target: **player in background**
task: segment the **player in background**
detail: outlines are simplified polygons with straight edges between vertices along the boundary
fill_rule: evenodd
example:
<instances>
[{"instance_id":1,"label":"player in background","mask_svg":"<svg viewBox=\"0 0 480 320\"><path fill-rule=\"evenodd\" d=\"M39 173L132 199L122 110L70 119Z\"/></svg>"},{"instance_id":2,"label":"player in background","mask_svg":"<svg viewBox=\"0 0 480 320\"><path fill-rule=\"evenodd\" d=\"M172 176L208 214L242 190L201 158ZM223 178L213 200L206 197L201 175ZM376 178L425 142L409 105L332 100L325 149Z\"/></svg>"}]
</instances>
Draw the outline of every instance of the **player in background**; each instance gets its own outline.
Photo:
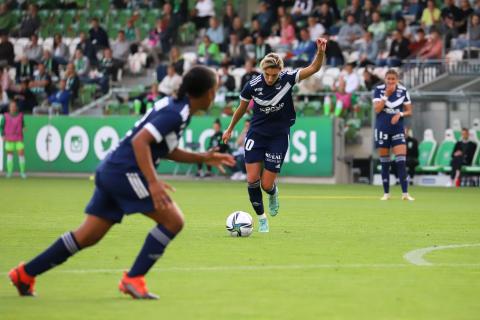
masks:
<instances>
[{"instance_id":1,"label":"player in background","mask_svg":"<svg viewBox=\"0 0 480 320\"><path fill-rule=\"evenodd\" d=\"M405 87L399 84L399 75L395 70L391 69L387 71L385 78L385 83L375 87L373 101L376 117L376 122L374 131L375 145L378 151L381 165L381 172L384 194L381 200L390 200L390 194L389 190L390 184L390 149L392 149L395 159L398 177L402 188L402 200L407 200L411 201L416 200L408 194L408 184L406 170L406 141L404 125L404 117L412 116L412 105L409 93Z\"/></svg>"},{"instance_id":2,"label":"player in background","mask_svg":"<svg viewBox=\"0 0 480 320\"><path fill-rule=\"evenodd\" d=\"M178 162L203 163L223 169L222 165L234 165L233 156L214 152L200 153L188 152L178 148L179 141L190 120L190 115L202 110L207 110L214 99L217 86L217 76L212 70L202 66L195 66L185 74L177 97L166 97L156 102L153 108L138 121L133 129L128 132L117 148L100 163L96 171L95 181L96 187L93 195L85 210L87 214L83 223L74 232L66 232L42 253L26 264L21 263L9 272L9 276L21 296L34 296L35 277L62 263L79 251L95 244L104 236L115 223L120 223L124 215L139 212L152 219L157 224L149 233L141 250L129 271L124 273L119 285L120 291L138 299L153 299L158 297L148 291L145 283L144 276L163 253L166 247L182 229L184 222L183 213L167 192L175 190L169 185L157 178L156 167L162 157Z\"/></svg>"},{"instance_id":3,"label":"player in background","mask_svg":"<svg viewBox=\"0 0 480 320\"><path fill-rule=\"evenodd\" d=\"M296 115L293 103L292 92L293 86L300 81L309 77L320 70L324 59L327 40L320 38L316 40L317 51L314 59L308 67L291 71L285 71L283 61L277 54L271 53L265 56L260 64L262 73L249 81L244 87L240 95L240 105L234 114L230 124L223 136L225 144L230 140L234 127L246 112L250 100L254 100L253 113L249 130L246 136L245 149L245 157L249 199L259 219L259 232L269 232L268 220L264 212L261 188L269 195L269 212L271 216L277 216L279 209L278 188L275 184L275 180L281 169L289 144L290 127L295 123Z\"/></svg>"},{"instance_id":4,"label":"player in background","mask_svg":"<svg viewBox=\"0 0 480 320\"><path fill-rule=\"evenodd\" d=\"M25 179L26 178L25 169L26 165L24 151L23 132L25 129L23 112L19 112L17 104L15 100L9 102L9 108L7 114L6 112L1 120L0 118L0 132L3 138L5 145L5 149L7 156L6 164L7 170L6 177L9 178L13 175L14 159L14 151L17 151L20 171L20 176Z\"/></svg>"}]
</instances>

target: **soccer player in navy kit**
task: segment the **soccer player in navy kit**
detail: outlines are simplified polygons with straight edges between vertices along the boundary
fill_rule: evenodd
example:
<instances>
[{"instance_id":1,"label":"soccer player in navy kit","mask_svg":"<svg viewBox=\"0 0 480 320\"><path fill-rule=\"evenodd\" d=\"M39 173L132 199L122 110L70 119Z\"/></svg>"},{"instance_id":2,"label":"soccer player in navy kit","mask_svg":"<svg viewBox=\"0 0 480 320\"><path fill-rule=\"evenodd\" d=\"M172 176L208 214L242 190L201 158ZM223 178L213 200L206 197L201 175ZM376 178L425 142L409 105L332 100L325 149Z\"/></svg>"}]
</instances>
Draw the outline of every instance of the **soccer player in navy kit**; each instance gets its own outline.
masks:
<instances>
[{"instance_id":1,"label":"soccer player in navy kit","mask_svg":"<svg viewBox=\"0 0 480 320\"><path fill-rule=\"evenodd\" d=\"M409 93L405 87L399 84L398 74L395 70L391 69L387 71L384 84L375 87L373 101L376 114L376 123L374 133L375 143L381 163L381 172L384 190L384 194L381 200L390 200L389 188L390 166L390 148L395 155L396 166L402 190L402 200L414 201L414 198L408 194L408 184L406 170L406 141L404 125L404 117L412 116L412 105Z\"/></svg>"},{"instance_id":2,"label":"soccer player in navy kit","mask_svg":"<svg viewBox=\"0 0 480 320\"><path fill-rule=\"evenodd\" d=\"M251 98L254 102L253 114L245 142L245 157L249 198L252 205L259 219L259 232L269 232L268 221L264 212L261 188L269 195L269 212L271 216L277 216L279 208L278 188L274 182L282 166L289 144L290 127L295 123L296 116L292 96L292 89L295 84L319 71L323 62L327 43L325 39L320 38L316 40L317 48L317 53L310 65L304 68L291 71L282 70L284 66L282 59L276 53L271 53L265 56L260 64L263 73L249 81L244 87L240 95L240 105L234 114L230 124L223 136L224 142L228 142L235 126L245 113Z\"/></svg>"},{"instance_id":3,"label":"soccer player in navy kit","mask_svg":"<svg viewBox=\"0 0 480 320\"><path fill-rule=\"evenodd\" d=\"M9 272L9 276L21 296L34 296L35 277L60 264L79 251L95 244L104 236L115 223L120 223L124 215L139 212L155 221L156 225L149 233L142 248L129 272L125 272L119 284L119 290L137 299L153 299L158 297L149 292L145 283L144 276L162 254L167 246L182 229L184 221L183 215L176 203L170 197L166 190L174 191L172 187L158 179L155 168L162 157L179 162L203 163L221 168L222 164L233 166L235 162L232 156L215 152L201 153L188 152L178 148L179 139L190 120L190 115L198 111L207 109L214 99L217 86L217 76L212 70L202 66L195 66L185 74L177 97L166 97L158 101L148 113L136 123L133 129L129 131L119 145L97 168L95 179L96 188L92 197L85 210L86 218L79 228L72 232L67 232L42 253L26 264L21 263Z\"/></svg>"}]
</instances>

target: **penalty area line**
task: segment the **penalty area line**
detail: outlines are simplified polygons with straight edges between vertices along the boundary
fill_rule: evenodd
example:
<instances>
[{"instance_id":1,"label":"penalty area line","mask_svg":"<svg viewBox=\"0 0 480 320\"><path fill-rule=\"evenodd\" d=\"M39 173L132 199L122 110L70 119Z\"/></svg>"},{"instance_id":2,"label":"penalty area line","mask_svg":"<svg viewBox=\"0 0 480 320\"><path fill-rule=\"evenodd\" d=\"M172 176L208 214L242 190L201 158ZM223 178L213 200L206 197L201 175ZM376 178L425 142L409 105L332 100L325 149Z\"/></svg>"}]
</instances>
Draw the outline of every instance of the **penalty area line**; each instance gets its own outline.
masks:
<instances>
[{"instance_id":1,"label":"penalty area line","mask_svg":"<svg viewBox=\"0 0 480 320\"><path fill-rule=\"evenodd\" d=\"M369 200L376 199L379 197L369 196L336 196L334 195L330 196L314 195L308 196L310 195L280 195L281 199L294 199L317 200Z\"/></svg>"},{"instance_id":2,"label":"penalty area line","mask_svg":"<svg viewBox=\"0 0 480 320\"><path fill-rule=\"evenodd\" d=\"M434 246L423 248L413 250L408 252L404 255L404 259L410 263L417 266L436 266L442 264L434 264L426 260L423 256L431 252L439 250L443 250L459 248L470 247L475 247L480 246L480 242L476 244L458 244L450 245Z\"/></svg>"}]
</instances>

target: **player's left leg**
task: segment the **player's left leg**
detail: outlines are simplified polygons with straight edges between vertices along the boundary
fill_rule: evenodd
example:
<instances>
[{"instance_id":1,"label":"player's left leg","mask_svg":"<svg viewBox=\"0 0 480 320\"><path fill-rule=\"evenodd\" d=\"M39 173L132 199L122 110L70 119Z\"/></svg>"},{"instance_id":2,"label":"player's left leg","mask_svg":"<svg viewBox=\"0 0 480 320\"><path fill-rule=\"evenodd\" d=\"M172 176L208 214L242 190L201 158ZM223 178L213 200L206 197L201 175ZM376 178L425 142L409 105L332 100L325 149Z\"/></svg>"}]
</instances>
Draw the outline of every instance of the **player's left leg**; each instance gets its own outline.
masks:
<instances>
[{"instance_id":1,"label":"player's left leg","mask_svg":"<svg viewBox=\"0 0 480 320\"><path fill-rule=\"evenodd\" d=\"M21 263L9 272L9 276L12 282L16 287L21 296L35 296L34 286L35 282L35 277L65 262L70 257L82 249L95 244L106 234L114 222L106 219L91 215L87 215L85 220L79 228L73 232L67 232L54 242L50 247L26 264Z\"/></svg>"},{"instance_id":2,"label":"player's left leg","mask_svg":"<svg viewBox=\"0 0 480 320\"><path fill-rule=\"evenodd\" d=\"M149 292L146 286L144 276L163 254L167 246L183 228L184 222L183 214L178 206L174 202L170 208L144 214L156 222L157 224L149 233L146 238L143 246L129 272L125 272L123 277L119 284L119 288L123 293L131 295L134 299L156 299L159 297Z\"/></svg>"},{"instance_id":3,"label":"player's left leg","mask_svg":"<svg viewBox=\"0 0 480 320\"><path fill-rule=\"evenodd\" d=\"M18 158L20 171L20 175L24 180L26 177L25 169L26 165L26 164L24 152L24 144L22 141L18 141L17 143L16 141L16 149L18 154Z\"/></svg>"},{"instance_id":4,"label":"player's left leg","mask_svg":"<svg viewBox=\"0 0 480 320\"><path fill-rule=\"evenodd\" d=\"M249 198L252 205L257 215L259 223L259 232L269 232L268 221L264 211L262 191L261 190L261 180L262 162L255 162L253 163L245 163L246 167L248 188Z\"/></svg>"},{"instance_id":5,"label":"player's left leg","mask_svg":"<svg viewBox=\"0 0 480 320\"><path fill-rule=\"evenodd\" d=\"M402 190L402 200L407 200L411 201L416 200L408 194L408 185L406 167L406 144L398 144L393 147L393 152L396 156L395 160L397 169L398 176Z\"/></svg>"},{"instance_id":6,"label":"player's left leg","mask_svg":"<svg viewBox=\"0 0 480 320\"><path fill-rule=\"evenodd\" d=\"M278 174L277 172L273 172L267 169L263 171L261 182L262 189L269 195L269 214L272 216L277 216L279 209L279 197L278 199L279 194L278 187L275 182Z\"/></svg>"}]
</instances>

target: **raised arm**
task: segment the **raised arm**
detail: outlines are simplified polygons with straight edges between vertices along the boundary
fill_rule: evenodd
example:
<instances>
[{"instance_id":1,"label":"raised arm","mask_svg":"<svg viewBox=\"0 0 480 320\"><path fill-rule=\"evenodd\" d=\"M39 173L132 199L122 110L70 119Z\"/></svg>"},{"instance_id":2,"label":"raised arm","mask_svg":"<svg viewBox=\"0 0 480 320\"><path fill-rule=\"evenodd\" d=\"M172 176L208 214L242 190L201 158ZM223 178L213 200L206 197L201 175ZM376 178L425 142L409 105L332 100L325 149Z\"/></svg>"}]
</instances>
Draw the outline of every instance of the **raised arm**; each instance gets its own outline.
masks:
<instances>
[{"instance_id":1,"label":"raised arm","mask_svg":"<svg viewBox=\"0 0 480 320\"><path fill-rule=\"evenodd\" d=\"M314 59L313 60L310 65L306 67L301 69L299 72L299 81L300 81L309 77L319 71L323 63L325 55L325 52L327 44L327 40L322 38L318 38L316 41L317 47L317 52Z\"/></svg>"}]
</instances>

